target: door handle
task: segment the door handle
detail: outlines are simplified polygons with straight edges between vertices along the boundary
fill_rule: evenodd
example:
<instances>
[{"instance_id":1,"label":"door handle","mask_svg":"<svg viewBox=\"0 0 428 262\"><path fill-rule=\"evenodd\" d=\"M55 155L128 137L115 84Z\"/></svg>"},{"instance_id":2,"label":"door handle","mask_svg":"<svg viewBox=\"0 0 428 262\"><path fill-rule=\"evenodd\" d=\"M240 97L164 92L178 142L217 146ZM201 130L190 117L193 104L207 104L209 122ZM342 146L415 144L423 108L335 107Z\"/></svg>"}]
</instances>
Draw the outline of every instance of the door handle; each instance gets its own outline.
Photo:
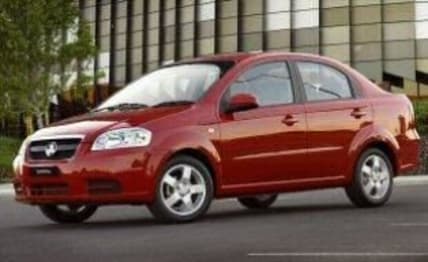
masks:
<instances>
[{"instance_id":1,"label":"door handle","mask_svg":"<svg viewBox=\"0 0 428 262\"><path fill-rule=\"evenodd\" d=\"M359 119L367 115L367 112L364 111L359 108L354 109L351 113L351 116L357 119Z\"/></svg>"},{"instance_id":2,"label":"door handle","mask_svg":"<svg viewBox=\"0 0 428 262\"><path fill-rule=\"evenodd\" d=\"M288 115L281 121L288 126L292 126L297 123L299 122L299 120L293 116L292 115Z\"/></svg>"}]
</instances>

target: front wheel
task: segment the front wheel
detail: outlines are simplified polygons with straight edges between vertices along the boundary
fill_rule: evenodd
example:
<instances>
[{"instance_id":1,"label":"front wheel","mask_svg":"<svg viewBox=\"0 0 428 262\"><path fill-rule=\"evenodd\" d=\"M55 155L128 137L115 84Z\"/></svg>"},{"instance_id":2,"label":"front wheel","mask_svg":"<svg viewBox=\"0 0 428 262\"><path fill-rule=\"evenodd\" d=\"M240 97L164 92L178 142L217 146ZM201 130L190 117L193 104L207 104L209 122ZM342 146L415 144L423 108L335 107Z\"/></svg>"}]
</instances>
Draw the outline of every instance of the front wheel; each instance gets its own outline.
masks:
<instances>
[{"instance_id":1,"label":"front wheel","mask_svg":"<svg viewBox=\"0 0 428 262\"><path fill-rule=\"evenodd\" d=\"M156 218L166 222L188 222L196 219L202 216L208 209L212 200L214 191L213 182L209 170L203 163L193 157L185 156L179 156L172 159L167 165L157 185L156 200L148 207Z\"/></svg>"},{"instance_id":2,"label":"front wheel","mask_svg":"<svg viewBox=\"0 0 428 262\"><path fill-rule=\"evenodd\" d=\"M392 192L393 184L393 179L394 173L391 162L387 155L383 151L376 149L369 149L362 154L357 164L352 184L345 188L347 194L350 200L358 207L375 207L383 205L388 201Z\"/></svg>"},{"instance_id":3,"label":"front wheel","mask_svg":"<svg viewBox=\"0 0 428 262\"><path fill-rule=\"evenodd\" d=\"M268 194L264 195L261 195L249 197L238 198L238 202L244 206L250 209L265 209L271 206L276 200L278 195L276 194Z\"/></svg>"},{"instance_id":4,"label":"front wheel","mask_svg":"<svg viewBox=\"0 0 428 262\"><path fill-rule=\"evenodd\" d=\"M85 221L91 217L97 210L97 206L87 205L44 205L40 206L41 212L48 218L57 223L80 223Z\"/></svg>"}]
</instances>

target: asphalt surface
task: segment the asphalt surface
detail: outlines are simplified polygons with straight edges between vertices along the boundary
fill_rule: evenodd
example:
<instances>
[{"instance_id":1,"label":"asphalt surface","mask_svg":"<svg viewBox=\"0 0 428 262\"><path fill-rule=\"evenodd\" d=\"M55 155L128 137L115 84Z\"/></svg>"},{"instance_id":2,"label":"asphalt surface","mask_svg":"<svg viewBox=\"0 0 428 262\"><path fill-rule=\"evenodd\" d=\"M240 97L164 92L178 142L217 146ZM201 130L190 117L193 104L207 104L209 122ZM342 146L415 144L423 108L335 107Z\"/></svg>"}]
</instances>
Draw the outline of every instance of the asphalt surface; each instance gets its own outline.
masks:
<instances>
[{"instance_id":1,"label":"asphalt surface","mask_svg":"<svg viewBox=\"0 0 428 262\"><path fill-rule=\"evenodd\" d=\"M350 204L342 190L331 190L282 195L271 209L260 212L248 211L232 200L215 201L205 219L189 224L167 225L156 223L144 206L128 207L109 207L101 208L96 215L85 224L75 225L56 225L44 218L36 208L15 203L12 196L0 195L0 262L53 261L63 262L74 261L90 262L101 261L205 261L396 261L428 261L428 185L396 186L391 201L385 207L373 209L356 209Z\"/></svg>"}]
</instances>

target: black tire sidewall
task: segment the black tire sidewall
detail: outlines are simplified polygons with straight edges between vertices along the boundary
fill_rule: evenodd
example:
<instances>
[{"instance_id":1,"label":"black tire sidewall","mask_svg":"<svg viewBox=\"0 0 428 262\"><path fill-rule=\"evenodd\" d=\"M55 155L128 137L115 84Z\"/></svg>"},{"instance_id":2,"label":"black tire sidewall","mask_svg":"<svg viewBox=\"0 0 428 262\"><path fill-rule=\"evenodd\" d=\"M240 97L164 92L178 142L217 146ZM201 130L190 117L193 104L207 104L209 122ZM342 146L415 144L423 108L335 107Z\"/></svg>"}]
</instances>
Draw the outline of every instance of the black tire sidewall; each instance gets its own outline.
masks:
<instances>
[{"instance_id":1,"label":"black tire sidewall","mask_svg":"<svg viewBox=\"0 0 428 262\"><path fill-rule=\"evenodd\" d=\"M195 158L184 155L180 155L182 156L177 156L171 159L163 169L157 180L156 187L156 192L155 201L148 206L150 210L155 217L161 221L166 222L175 222L179 223L184 222L189 222L194 220L202 216L209 208L213 198L214 194L214 188L213 179L211 173L206 166L202 162ZM189 215L181 216L170 211L164 204L162 200L161 191L161 184L162 178L166 175L166 171L170 169L171 167L180 164L185 164L190 165L198 170L203 177L205 181L206 191L206 195L203 203L199 209L195 212Z\"/></svg>"},{"instance_id":2,"label":"black tire sidewall","mask_svg":"<svg viewBox=\"0 0 428 262\"><path fill-rule=\"evenodd\" d=\"M276 200L278 196L278 194L271 194L269 198L264 200L261 200L255 196L248 197L244 197L238 198L238 201L239 203L247 208L252 209L265 209L271 206Z\"/></svg>"},{"instance_id":3,"label":"black tire sidewall","mask_svg":"<svg viewBox=\"0 0 428 262\"><path fill-rule=\"evenodd\" d=\"M98 207L96 206L85 206L84 210L78 213L74 214L68 213L61 210L59 210L57 205L41 205L39 207L42 213L43 214L48 218L53 221L57 223L80 223L85 221L94 215Z\"/></svg>"}]
</instances>

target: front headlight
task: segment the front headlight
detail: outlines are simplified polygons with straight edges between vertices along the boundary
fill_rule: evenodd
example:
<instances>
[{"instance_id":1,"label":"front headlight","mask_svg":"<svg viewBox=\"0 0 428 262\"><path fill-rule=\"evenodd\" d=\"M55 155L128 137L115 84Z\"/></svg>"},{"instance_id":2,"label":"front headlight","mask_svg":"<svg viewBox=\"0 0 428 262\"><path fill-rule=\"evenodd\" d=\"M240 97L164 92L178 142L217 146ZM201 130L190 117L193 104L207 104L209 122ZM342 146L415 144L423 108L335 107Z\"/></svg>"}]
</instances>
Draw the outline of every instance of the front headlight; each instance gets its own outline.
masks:
<instances>
[{"instance_id":1,"label":"front headlight","mask_svg":"<svg viewBox=\"0 0 428 262\"><path fill-rule=\"evenodd\" d=\"M105 132L99 136L97 138L93 144L91 150L94 151L113 149L121 148L138 147L142 147L146 146L150 144L152 135L150 131L146 129L142 128L123 128Z\"/></svg>"},{"instance_id":2,"label":"front headlight","mask_svg":"<svg viewBox=\"0 0 428 262\"><path fill-rule=\"evenodd\" d=\"M15 173L15 175L21 175L22 173L23 164L25 156L25 153L30 140L30 137L27 137L22 143L17 155L14 160L13 163L13 169Z\"/></svg>"}]
</instances>

